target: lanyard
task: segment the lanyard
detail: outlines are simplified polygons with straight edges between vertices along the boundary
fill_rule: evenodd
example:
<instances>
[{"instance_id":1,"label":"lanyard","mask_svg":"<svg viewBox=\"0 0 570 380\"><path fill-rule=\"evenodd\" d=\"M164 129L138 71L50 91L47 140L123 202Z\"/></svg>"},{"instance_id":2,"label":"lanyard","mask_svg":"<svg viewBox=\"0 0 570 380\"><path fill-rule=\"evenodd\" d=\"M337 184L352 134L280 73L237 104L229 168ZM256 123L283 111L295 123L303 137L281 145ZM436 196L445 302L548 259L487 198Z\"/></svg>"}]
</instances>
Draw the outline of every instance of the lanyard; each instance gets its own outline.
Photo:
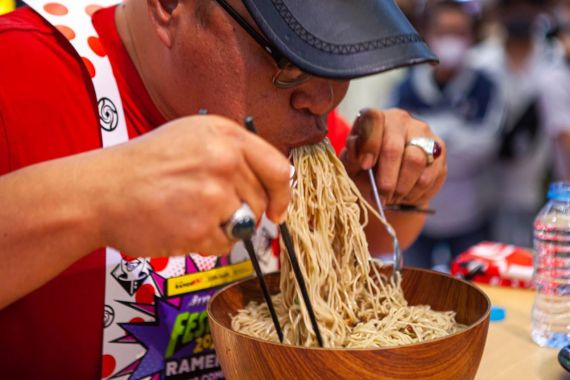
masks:
<instances>
[{"instance_id":1,"label":"lanyard","mask_svg":"<svg viewBox=\"0 0 570 380\"><path fill-rule=\"evenodd\" d=\"M27 4L67 37L69 41L83 61L91 77L96 94L103 147L108 147L128 141L128 136L125 118L119 91L109 60L100 46L97 33L93 26L91 19L92 13L100 8L117 4L118 0L81 0L65 1L65 4L57 3L47 0L26 0Z\"/></svg>"}]
</instances>

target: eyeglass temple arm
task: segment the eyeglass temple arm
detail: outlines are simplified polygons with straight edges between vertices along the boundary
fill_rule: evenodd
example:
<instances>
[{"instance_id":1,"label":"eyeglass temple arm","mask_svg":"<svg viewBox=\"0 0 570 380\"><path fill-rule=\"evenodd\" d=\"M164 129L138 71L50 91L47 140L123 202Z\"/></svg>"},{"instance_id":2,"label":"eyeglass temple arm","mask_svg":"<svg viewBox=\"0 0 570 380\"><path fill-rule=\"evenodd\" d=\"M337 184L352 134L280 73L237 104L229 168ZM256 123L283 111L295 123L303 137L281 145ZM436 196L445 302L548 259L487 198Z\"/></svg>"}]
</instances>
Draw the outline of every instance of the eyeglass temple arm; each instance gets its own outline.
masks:
<instances>
[{"instance_id":1,"label":"eyeglass temple arm","mask_svg":"<svg viewBox=\"0 0 570 380\"><path fill-rule=\"evenodd\" d=\"M235 21L239 23L241 27L245 29L256 41L259 45L271 55L276 62L279 67L283 68L287 65L289 61L280 53L274 49L266 38L265 38L259 33L232 7L224 0L216 0L230 15Z\"/></svg>"}]
</instances>

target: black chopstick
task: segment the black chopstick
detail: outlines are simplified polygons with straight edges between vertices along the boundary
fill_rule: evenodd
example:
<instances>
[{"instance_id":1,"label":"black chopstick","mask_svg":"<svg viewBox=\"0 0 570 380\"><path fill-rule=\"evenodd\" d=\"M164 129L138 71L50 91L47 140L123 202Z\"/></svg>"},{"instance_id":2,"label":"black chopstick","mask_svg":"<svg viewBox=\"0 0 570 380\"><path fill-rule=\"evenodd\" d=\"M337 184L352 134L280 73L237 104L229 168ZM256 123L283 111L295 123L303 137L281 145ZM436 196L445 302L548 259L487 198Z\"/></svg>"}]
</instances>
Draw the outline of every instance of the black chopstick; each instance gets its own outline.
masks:
<instances>
[{"instance_id":1,"label":"black chopstick","mask_svg":"<svg viewBox=\"0 0 570 380\"><path fill-rule=\"evenodd\" d=\"M260 286L262 290L263 296L267 305L278 336L280 342L283 343L283 334L268 288L267 284L265 280L264 275L261 269L252 243L250 237L242 240L251 260ZM207 109L201 108L198 112L199 115L207 115L208 113Z\"/></svg>"},{"instance_id":2,"label":"black chopstick","mask_svg":"<svg viewBox=\"0 0 570 380\"><path fill-rule=\"evenodd\" d=\"M279 225L281 235L287 250L290 261L306 307L308 312L311 323L320 347L323 347L323 342L312 305L309 297L304 279L297 258L289 231L285 222Z\"/></svg>"},{"instance_id":3,"label":"black chopstick","mask_svg":"<svg viewBox=\"0 0 570 380\"><path fill-rule=\"evenodd\" d=\"M251 239L243 239L244 245L253 264L259 284L262 290L265 301L267 305L277 333L280 342L283 343L283 334L270 294L258 261L255 252Z\"/></svg>"},{"instance_id":4,"label":"black chopstick","mask_svg":"<svg viewBox=\"0 0 570 380\"><path fill-rule=\"evenodd\" d=\"M310 320L318 342L319 346L323 348L323 342L318 325L312 304L307 290L305 281L298 262L297 257L291 237L287 226L285 222L284 222L279 225L280 232L283 239L292 268L297 282L301 291L301 294L309 315ZM257 131L254 124L252 116L247 116L244 120L247 129L252 133L257 134Z\"/></svg>"},{"instance_id":5,"label":"black chopstick","mask_svg":"<svg viewBox=\"0 0 570 380\"><path fill-rule=\"evenodd\" d=\"M252 133L257 135L257 130L254 123L253 118L252 116L246 116L244 119L244 123L246 127L247 130Z\"/></svg>"}]
</instances>

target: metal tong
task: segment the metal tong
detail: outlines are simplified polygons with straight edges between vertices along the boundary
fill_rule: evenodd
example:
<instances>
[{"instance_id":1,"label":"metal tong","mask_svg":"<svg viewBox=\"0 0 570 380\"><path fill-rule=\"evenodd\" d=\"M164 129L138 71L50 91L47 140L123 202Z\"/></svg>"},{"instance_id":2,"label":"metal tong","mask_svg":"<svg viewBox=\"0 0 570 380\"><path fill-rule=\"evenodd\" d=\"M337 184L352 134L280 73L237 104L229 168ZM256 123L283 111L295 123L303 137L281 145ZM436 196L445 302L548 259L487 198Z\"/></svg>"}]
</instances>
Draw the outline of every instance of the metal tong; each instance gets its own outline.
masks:
<instances>
[{"instance_id":1,"label":"metal tong","mask_svg":"<svg viewBox=\"0 0 570 380\"><path fill-rule=\"evenodd\" d=\"M393 228L386 220L383 207L380 198L374 174L372 169L368 169L368 174L370 182L372 189L374 200L379 213L382 218L381 222L392 239L393 251L394 271L393 273L395 274L401 270L403 266L403 259L401 251L399 242L395 232Z\"/></svg>"}]
</instances>

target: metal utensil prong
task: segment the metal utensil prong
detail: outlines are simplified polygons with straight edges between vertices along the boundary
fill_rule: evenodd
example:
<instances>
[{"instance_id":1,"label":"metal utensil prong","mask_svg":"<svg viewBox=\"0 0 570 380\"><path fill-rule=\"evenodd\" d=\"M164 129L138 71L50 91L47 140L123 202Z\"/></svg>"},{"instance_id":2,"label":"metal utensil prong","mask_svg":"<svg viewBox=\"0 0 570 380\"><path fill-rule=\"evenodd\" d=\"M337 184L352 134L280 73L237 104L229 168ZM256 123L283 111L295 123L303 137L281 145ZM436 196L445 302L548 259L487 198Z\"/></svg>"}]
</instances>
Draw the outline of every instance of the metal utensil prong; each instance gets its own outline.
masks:
<instances>
[{"instance_id":1,"label":"metal utensil prong","mask_svg":"<svg viewBox=\"0 0 570 380\"><path fill-rule=\"evenodd\" d=\"M403 260L402 256L399 242L394 229L386 220L383 207L380 198L374 174L372 169L368 169L368 173L371 186L375 203L378 211L382 219L381 221L390 237L392 238L393 250L394 269L394 273L399 272L403 266Z\"/></svg>"}]
</instances>

